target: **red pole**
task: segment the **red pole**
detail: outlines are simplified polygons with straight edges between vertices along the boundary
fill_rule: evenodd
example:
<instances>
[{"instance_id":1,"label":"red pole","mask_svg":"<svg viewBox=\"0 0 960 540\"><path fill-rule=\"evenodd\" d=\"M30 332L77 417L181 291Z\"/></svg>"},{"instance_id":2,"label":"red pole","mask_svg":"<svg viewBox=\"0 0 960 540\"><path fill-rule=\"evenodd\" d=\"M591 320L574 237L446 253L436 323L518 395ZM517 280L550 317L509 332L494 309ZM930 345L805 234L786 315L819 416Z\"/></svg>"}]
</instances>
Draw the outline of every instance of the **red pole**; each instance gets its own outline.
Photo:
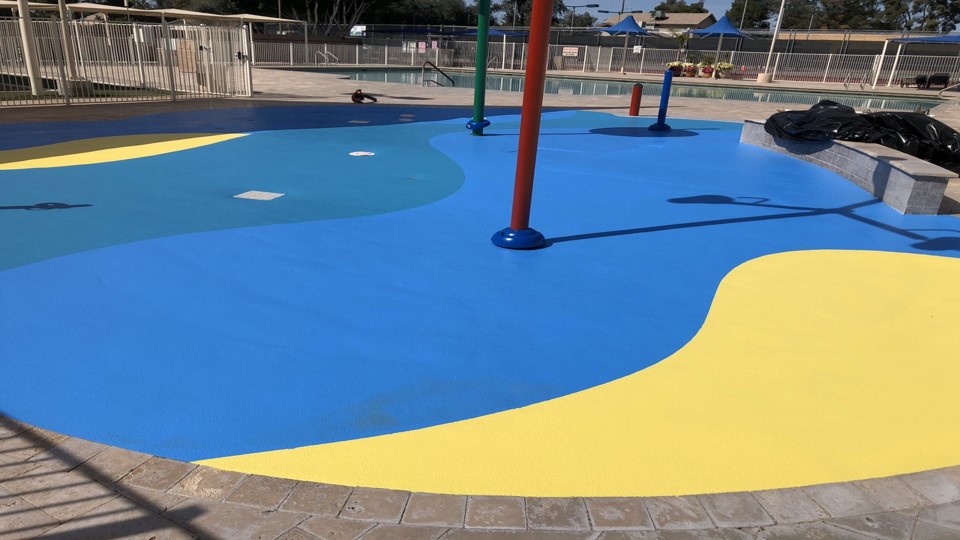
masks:
<instances>
[{"instance_id":1,"label":"red pole","mask_svg":"<svg viewBox=\"0 0 960 540\"><path fill-rule=\"evenodd\" d=\"M528 229L532 197L532 193L542 109L546 70L549 49L550 27L554 4L552 0L534 0L532 13L528 54L528 63L525 76L526 84L523 97L513 205L512 210L511 229L516 230Z\"/></svg>"},{"instance_id":2,"label":"red pole","mask_svg":"<svg viewBox=\"0 0 960 540\"><path fill-rule=\"evenodd\" d=\"M535 168L550 38L550 26L554 7L553 0L533 0L524 94L522 104L514 193L510 226L494 234L491 240L497 246L512 249L537 249L548 245L542 234L529 227L530 212Z\"/></svg>"},{"instance_id":3,"label":"red pole","mask_svg":"<svg viewBox=\"0 0 960 540\"><path fill-rule=\"evenodd\" d=\"M642 84L637 83L633 86L630 105L629 112L629 116L638 116L641 102L641 97L643 88Z\"/></svg>"}]
</instances>

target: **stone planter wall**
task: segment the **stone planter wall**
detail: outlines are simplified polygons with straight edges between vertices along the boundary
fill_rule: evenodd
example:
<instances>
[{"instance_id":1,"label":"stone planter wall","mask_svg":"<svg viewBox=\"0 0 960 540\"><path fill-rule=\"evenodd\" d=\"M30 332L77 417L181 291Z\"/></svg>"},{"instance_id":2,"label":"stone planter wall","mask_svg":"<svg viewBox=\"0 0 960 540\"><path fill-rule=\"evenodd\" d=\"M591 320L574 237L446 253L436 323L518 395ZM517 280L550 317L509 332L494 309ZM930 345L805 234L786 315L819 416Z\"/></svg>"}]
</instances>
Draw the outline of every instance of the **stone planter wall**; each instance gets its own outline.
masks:
<instances>
[{"instance_id":1,"label":"stone planter wall","mask_svg":"<svg viewBox=\"0 0 960 540\"><path fill-rule=\"evenodd\" d=\"M757 146L795 157L815 164L843 176L893 208L904 214L938 214L948 182L959 175L948 170L923 160L877 144L842 141L788 141L775 138L764 130L764 120L745 120L740 142Z\"/></svg>"}]
</instances>

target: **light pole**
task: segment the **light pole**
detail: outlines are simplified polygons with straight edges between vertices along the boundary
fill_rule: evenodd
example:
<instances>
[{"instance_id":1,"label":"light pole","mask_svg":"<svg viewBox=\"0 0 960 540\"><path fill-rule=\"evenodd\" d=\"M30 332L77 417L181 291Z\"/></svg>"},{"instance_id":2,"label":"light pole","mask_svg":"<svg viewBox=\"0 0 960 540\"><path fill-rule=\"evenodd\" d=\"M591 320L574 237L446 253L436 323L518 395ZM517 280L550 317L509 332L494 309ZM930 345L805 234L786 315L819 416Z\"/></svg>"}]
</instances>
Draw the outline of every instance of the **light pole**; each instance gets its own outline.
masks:
<instances>
[{"instance_id":1,"label":"light pole","mask_svg":"<svg viewBox=\"0 0 960 540\"><path fill-rule=\"evenodd\" d=\"M575 18L575 12L577 8L595 8L599 7L599 4L589 4L585 5L566 6L571 9L570 26L570 34L572 34L574 20Z\"/></svg>"},{"instance_id":2,"label":"light pole","mask_svg":"<svg viewBox=\"0 0 960 540\"><path fill-rule=\"evenodd\" d=\"M770 63L781 25L785 9L785 4L786 0L781 0L779 11L775 28L763 73L758 75L757 82L760 83L768 83L772 82L772 76L769 72Z\"/></svg>"},{"instance_id":3,"label":"light pole","mask_svg":"<svg viewBox=\"0 0 960 540\"><path fill-rule=\"evenodd\" d=\"M740 23L738 28L742 30L745 19L746 10L747 8L748 0L744 0L743 8Z\"/></svg>"},{"instance_id":4,"label":"light pole","mask_svg":"<svg viewBox=\"0 0 960 540\"><path fill-rule=\"evenodd\" d=\"M615 13L622 17L623 14L627 13L632 14L643 13L643 10L639 10L625 11L621 9L620 11L598 10L596 11L599 13L611 14Z\"/></svg>"}]
</instances>

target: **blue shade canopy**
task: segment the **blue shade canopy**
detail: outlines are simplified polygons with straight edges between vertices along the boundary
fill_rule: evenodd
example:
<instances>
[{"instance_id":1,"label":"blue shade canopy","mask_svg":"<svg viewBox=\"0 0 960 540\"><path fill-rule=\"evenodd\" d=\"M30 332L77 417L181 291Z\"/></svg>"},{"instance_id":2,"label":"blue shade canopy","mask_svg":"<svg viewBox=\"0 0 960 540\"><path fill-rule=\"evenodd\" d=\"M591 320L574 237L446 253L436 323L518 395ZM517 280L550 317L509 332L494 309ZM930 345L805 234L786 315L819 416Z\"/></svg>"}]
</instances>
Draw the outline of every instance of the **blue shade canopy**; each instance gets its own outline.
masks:
<instances>
[{"instance_id":1,"label":"blue shade canopy","mask_svg":"<svg viewBox=\"0 0 960 540\"><path fill-rule=\"evenodd\" d=\"M722 18L708 28L701 29L690 31L693 35L704 38L709 37L740 37L750 39L750 36L742 32L731 23L727 16L723 16Z\"/></svg>"},{"instance_id":2,"label":"blue shade canopy","mask_svg":"<svg viewBox=\"0 0 960 540\"><path fill-rule=\"evenodd\" d=\"M594 28L593 31L600 32L606 32L612 35L650 35L647 31L640 26L632 15L625 18L615 25L610 27Z\"/></svg>"},{"instance_id":3,"label":"blue shade canopy","mask_svg":"<svg viewBox=\"0 0 960 540\"><path fill-rule=\"evenodd\" d=\"M949 35L926 37L914 37L891 39L890 41L894 43L949 43L960 44L960 35L954 34Z\"/></svg>"}]
</instances>

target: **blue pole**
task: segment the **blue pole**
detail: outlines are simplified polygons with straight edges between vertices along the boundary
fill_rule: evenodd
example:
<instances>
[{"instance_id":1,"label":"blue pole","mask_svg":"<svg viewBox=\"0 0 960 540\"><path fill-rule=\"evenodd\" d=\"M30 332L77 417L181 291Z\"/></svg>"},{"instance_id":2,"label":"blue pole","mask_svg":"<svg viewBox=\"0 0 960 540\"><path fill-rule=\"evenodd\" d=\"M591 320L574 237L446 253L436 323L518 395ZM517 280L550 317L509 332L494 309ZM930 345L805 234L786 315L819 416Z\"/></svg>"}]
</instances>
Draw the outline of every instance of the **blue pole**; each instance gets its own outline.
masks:
<instances>
[{"instance_id":1,"label":"blue pole","mask_svg":"<svg viewBox=\"0 0 960 540\"><path fill-rule=\"evenodd\" d=\"M667 70L665 73L661 96L661 100L658 115L657 122L647 128L652 131L670 131L671 127L665 123L673 75L672 70Z\"/></svg>"}]
</instances>

